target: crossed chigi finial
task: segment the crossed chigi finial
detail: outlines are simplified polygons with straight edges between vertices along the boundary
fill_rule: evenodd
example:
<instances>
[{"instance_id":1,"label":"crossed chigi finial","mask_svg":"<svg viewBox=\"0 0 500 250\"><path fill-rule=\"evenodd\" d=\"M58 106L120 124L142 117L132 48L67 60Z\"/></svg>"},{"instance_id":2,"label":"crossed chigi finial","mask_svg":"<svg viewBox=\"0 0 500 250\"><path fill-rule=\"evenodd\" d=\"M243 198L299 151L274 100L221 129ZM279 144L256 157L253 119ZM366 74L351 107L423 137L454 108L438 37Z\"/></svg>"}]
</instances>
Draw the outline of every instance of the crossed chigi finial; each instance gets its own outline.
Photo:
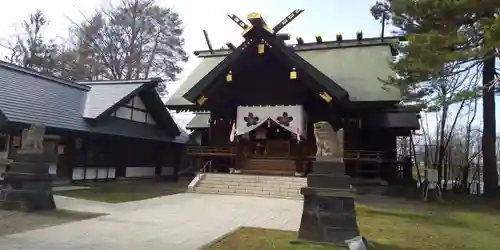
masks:
<instances>
[{"instance_id":1,"label":"crossed chigi finial","mask_svg":"<svg viewBox=\"0 0 500 250\"><path fill-rule=\"evenodd\" d=\"M288 15L280 22L273 27L271 31L272 34L275 34L285 27L287 25L305 10L302 9L298 9L293 11ZM251 28L252 27L248 25L241 19L234 14L229 15L228 13L228 17L244 30ZM265 22L262 19L261 15L255 12L248 15L248 18L251 23L253 23L253 20L260 19L265 26Z\"/></svg>"}]
</instances>

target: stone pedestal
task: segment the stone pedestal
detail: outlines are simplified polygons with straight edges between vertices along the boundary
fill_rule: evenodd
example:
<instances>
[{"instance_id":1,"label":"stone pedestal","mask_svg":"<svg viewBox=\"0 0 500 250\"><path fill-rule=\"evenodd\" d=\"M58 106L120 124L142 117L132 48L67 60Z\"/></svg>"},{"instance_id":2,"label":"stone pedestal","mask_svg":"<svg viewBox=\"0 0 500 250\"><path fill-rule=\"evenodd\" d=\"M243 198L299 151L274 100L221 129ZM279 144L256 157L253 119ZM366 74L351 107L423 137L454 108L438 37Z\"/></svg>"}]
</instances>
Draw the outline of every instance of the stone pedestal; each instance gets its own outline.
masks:
<instances>
[{"instance_id":1,"label":"stone pedestal","mask_svg":"<svg viewBox=\"0 0 500 250\"><path fill-rule=\"evenodd\" d=\"M360 235L355 214L354 193L351 189L349 181L350 177L345 174L345 163L326 159L317 159L312 165L312 170L307 179L307 187L301 188L301 193L304 197L303 211L300 228L298 234L298 238L295 242L308 242L339 245L346 246L345 241Z\"/></svg>"},{"instance_id":2,"label":"stone pedestal","mask_svg":"<svg viewBox=\"0 0 500 250\"><path fill-rule=\"evenodd\" d=\"M0 193L0 209L5 209L26 211L55 209L55 204L52 191L52 179L49 173L49 162L58 155L39 154L39 152L29 151L24 151L20 150L12 163L10 163L6 172L1 175L4 177L4 183Z\"/></svg>"}]
</instances>

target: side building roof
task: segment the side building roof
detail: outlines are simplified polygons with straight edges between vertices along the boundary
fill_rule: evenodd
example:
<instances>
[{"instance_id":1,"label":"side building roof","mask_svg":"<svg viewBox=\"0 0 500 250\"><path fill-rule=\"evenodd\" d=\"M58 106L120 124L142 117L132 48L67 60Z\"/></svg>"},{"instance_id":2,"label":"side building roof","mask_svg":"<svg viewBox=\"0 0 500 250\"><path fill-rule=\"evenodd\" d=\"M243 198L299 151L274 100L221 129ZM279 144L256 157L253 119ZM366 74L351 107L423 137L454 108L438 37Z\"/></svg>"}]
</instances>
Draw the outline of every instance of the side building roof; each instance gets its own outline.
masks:
<instances>
[{"instance_id":1,"label":"side building roof","mask_svg":"<svg viewBox=\"0 0 500 250\"><path fill-rule=\"evenodd\" d=\"M72 130L82 132L105 134L161 141L175 141L180 132L177 126L164 106L155 89L155 83L159 80L143 80L143 83L122 81L94 82L77 83L53 77L43 75L34 71L0 61L0 116L1 126L9 123L28 124L38 123L52 129ZM155 114L158 126L134 122L103 115L111 111L133 94L139 94L143 96L148 109ZM108 94L109 100L103 97ZM108 86L114 86L113 90Z\"/></svg>"}]
</instances>

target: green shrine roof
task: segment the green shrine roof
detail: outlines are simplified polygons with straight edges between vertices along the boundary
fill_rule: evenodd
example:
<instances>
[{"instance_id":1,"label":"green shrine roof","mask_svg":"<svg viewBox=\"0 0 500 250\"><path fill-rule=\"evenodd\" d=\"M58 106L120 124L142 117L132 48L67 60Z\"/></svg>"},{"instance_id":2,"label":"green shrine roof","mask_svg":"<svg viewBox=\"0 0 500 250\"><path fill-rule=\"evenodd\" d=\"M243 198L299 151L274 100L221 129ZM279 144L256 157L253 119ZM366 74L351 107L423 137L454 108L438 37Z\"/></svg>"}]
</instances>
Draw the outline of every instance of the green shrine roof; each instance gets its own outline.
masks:
<instances>
[{"instance_id":1,"label":"green shrine roof","mask_svg":"<svg viewBox=\"0 0 500 250\"><path fill-rule=\"evenodd\" d=\"M216 76L228 70L229 65L235 62L248 46L256 46L256 38L261 39L267 48L274 50L273 55L279 56L283 60L288 61L306 73L311 84L316 83L315 88L319 91L323 90L341 101L345 99L356 102L391 101L396 102L403 99L399 89L393 86L387 86L379 79L387 79L395 74L390 68L390 63L397 51L395 45L402 38L398 37L378 38L362 38L362 32L357 32L357 39L349 40L343 40L341 35L337 35L337 41L323 41L320 36L316 36L316 43L304 43L301 38L297 38L297 45L285 45L283 37L287 36L275 33L286 24L280 26L286 19L271 29L265 23L257 13L253 13L249 16L250 26L233 15L231 19L244 29L243 35L246 40L238 47L228 44L229 49L197 51L193 53L202 60L167 102L167 106L173 109L188 109L198 105L193 102L210 83L214 81ZM287 22L289 22L303 11L297 10L291 13L296 15Z\"/></svg>"}]
</instances>

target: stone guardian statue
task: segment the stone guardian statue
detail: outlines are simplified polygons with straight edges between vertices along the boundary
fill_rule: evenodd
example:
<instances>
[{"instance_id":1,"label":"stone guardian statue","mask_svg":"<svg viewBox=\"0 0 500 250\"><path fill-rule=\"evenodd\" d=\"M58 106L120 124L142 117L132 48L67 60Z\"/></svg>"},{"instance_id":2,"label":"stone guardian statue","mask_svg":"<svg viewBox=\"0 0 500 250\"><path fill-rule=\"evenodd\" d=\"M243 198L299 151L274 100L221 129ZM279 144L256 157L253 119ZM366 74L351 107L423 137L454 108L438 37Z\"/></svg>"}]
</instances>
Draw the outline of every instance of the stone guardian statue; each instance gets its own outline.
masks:
<instances>
[{"instance_id":1,"label":"stone guardian statue","mask_svg":"<svg viewBox=\"0 0 500 250\"><path fill-rule=\"evenodd\" d=\"M22 139L21 150L24 152L43 153L44 148L43 147L43 142L45 131L45 127L41 125L32 124L28 130L23 130L22 135Z\"/></svg>"},{"instance_id":2,"label":"stone guardian statue","mask_svg":"<svg viewBox=\"0 0 500 250\"><path fill-rule=\"evenodd\" d=\"M343 162L343 130L342 128L336 131L332 127L328 122L324 121L321 121L314 123L314 133L316 141L317 150L316 154L316 158L329 158L333 161Z\"/></svg>"}]
</instances>

